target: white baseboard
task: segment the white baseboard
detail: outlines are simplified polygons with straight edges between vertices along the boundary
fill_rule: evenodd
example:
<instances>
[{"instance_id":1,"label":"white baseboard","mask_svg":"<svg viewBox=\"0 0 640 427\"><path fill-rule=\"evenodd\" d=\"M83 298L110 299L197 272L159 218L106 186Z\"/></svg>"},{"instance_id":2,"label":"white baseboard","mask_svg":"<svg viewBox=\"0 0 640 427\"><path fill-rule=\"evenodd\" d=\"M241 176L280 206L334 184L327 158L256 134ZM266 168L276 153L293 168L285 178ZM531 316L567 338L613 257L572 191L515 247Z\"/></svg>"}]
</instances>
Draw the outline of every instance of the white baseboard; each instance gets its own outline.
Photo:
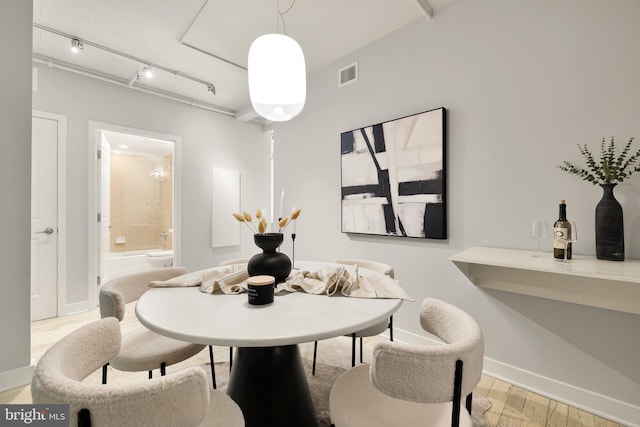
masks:
<instances>
[{"instance_id":1,"label":"white baseboard","mask_svg":"<svg viewBox=\"0 0 640 427\"><path fill-rule=\"evenodd\" d=\"M640 427L640 407L620 400L569 384L498 361L485 357L483 372L490 376L552 399L584 410L588 412L630 427ZM405 343L420 345L438 343L435 340L400 329L394 327L394 340ZM388 330L384 335L388 336Z\"/></svg>"},{"instance_id":2,"label":"white baseboard","mask_svg":"<svg viewBox=\"0 0 640 427\"><path fill-rule=\"evenodd\" d=\"M0 392L2 392L15 388L30 384L31 383L34 370L35 367L32 363L31 365L22 367L7 371L0 372Z\"/></svg>"},{"instance_id":3,"label":"white baseboard","mask_svg":"<svg viewBox=\"0 0 640 427\"><path fill-rule=\"evenodd\" d=\"M87 301L82 301L84 302L70 303L66 304L65 307L65 313L61 314L58 316L74 314L84 312L91 310L96 307L89 307L89 302Z\"/></svg>"},{"instance_id":4,"label":"white baseboard","mask_svg":"<svg viewBox=\"0 0 640 427\"><path fill-rule=\"evenodd\" d=\"M584 410L588 412L630 427L640 427L637 420L640 420L640 407L630 404L596 392L578 387L538 374L534 373L485 357L484 362L484 372L488 375L552 399Z\"/></svg>"}]
</instances>

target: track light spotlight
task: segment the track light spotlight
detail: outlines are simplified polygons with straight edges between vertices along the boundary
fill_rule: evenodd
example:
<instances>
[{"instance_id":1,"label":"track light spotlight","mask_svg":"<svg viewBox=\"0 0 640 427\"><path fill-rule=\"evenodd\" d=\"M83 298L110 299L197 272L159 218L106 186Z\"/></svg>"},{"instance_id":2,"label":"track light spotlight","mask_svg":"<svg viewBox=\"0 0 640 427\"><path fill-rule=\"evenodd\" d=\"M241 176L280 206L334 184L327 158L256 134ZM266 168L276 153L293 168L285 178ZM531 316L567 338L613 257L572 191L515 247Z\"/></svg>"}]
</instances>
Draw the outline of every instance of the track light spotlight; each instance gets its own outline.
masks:
<instances>
[{"instance_id":1,"label":"track light spotlight","mask_svg":"<svg viewBox=\"0 0 640 427\"><path fill-rule=\"evenodd\" d=\"M71 51L74 53L79 53L82 49L83 51L83 42L80 40L76 38L72 38L74 39L71 39Z\"/></svg>"},{"instance_id":2,"label":"track light spotlight","mask_svg":"<svg viewBox=\"0 0 640 427\"><path fill-rule=\"evenodd\" d=\"M149 79L153 77L153 70L151 66L145 66L142 70L142 74L145 78Z\"/></svg>"},{"instance_id":3,"label":"track light spotlight","mask_svg":"<svg viewBox=\"0 0 640 427\"><path fill-rule=\"evenodd\" d=\"M207 87L208 91L212 93L214 95L216 95L216 90L214 85L213 84L209 84Z\"/></svg>"}]
</instances>

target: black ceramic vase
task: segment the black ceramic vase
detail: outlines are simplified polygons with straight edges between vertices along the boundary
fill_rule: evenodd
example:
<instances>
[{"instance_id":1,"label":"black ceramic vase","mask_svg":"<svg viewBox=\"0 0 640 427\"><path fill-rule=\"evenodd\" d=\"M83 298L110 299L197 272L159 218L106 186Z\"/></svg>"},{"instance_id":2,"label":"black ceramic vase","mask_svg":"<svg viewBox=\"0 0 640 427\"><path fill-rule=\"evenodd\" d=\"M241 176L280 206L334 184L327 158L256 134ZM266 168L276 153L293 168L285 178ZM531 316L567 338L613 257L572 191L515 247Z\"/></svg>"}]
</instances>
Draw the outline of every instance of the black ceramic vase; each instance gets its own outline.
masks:
<instances>
[{"instance_id":1,"label":"black ceramic vase","mask_svg":"<svg viewBox=\"0 0 640 427\"><path fill-rule=\"evenodd\" d=\"M263 234L254 234L254 240L255 244L264 251L255 255L249 260L247 267L248 274L251 276L262 275L269 275L274 277L277 284L285 281L291 270L291 260L285 253L275 251L283 242L284 237L282 233L267 233Z\"/></svg>"},{"instance_id":2,"label":"black ceramic vase","mask_svg":"<svg viewBox=\"0 0 640 427\"><path fill-rule=\"evenodd\" d=\"M618 201L614 197L613 190L616 184L599 184L603 189L603 197L597 205L595 217L596 233L596 257L602 260L623 261L625 257L624 250L624 235L623 212L622 207Z\"/></svg>"}]
</instances>

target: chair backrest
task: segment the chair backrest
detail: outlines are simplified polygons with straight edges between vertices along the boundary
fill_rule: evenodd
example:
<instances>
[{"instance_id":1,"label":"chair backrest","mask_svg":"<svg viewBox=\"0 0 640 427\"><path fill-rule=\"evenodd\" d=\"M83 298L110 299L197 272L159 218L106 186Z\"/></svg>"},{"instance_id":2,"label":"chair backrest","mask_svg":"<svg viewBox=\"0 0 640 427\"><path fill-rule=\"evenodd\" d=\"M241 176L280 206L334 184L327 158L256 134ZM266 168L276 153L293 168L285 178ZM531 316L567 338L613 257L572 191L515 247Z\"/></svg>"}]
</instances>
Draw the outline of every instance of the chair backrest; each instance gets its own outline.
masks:
<instances>
[{"instance_id":1,"label":"chair backrest","mask_svg":"<svg viewBox=\"0 0 640 427\"><path fill-rule=\"evenodd\" d=\"M375 271L386 275L394 279L394 272L393 267L387 264L380 262L363 259L338 259L333 261L336 263L350 265L355 265Z\"/></svg>"},{"instance_id":2,"label":"chair backrest","mask_svg":"<svg viewBox=\"0 0 640 427\"><path fill-rule=\"evenodd\" d=\"M88 375L101 367L119 352L121 341L120 325L117 319L109 317L86 325L68 335L50 348L39 360L34 371L31 388L33 404L68 404L70 408L70 426L78 426L78 412L88 412L92 425L121 427L126 425L147 426L198 425L207 414L209 403L209 392L206 373L200 367L193 367L153 380L104 385L82 382Z\"/></svg>"},{"instance_id":3,"label":"chair backrest","mask_svg":"<svg viewBox=\"0 0 640 427\"><path fill-rule=\"evenodd\" d=\"M437 299L427 298L422 302L420 319L423 329L441 339L445 343L428 346L419 346L403 344L395 342L380 342L374 348L370 374L373 385L382 392L393 397L409 401L424 403L440 403L453 401L457 362L462 361L461 396L465 396L472 392L481 379L483 363L484 343L481 330L477 322L468 314L459 308Z\"/></svg>"},{"instance_id":4,"label":"chair backrest","mask_svg":"<svg viewBox=\"0 0 640 427\"><path fill-rule=\"evenodd\" d=\"M130 302L138 299L149 289L148 285L153 280L164 281L187 273L187 269L183 267L171 267L165 268L153 269L146 271L124 275L113 279L107 282L101 287L99 295L100 313L102 318L109 317L115 317L119 320L123 320L125 312L125 305Z\"/></svg>"},{"instance_id":5,"label":"chair backrest","mask_svg":"<svg viewBox=\"0 0 640 427\"><path fill-rule=\"evenodd\" d=\"M223 266L239 264L246 264L248 263L250 258L237 258L233 259L230 259L224 260L217 265L222 266Z\"/></svg>"}]
</instances>

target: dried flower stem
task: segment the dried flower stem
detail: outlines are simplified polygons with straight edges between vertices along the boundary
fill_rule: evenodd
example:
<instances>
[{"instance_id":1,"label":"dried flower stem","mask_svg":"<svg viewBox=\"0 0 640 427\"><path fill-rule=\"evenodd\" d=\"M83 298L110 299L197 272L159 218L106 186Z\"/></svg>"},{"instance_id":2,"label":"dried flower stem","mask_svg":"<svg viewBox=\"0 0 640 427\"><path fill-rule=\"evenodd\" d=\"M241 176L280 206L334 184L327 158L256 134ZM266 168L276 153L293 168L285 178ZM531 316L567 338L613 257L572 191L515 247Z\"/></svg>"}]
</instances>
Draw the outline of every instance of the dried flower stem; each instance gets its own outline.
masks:
<instances>
[{"instance_id":1,"label":"dried flower stem","mask_svg":"<svg viewBox=\"0 0 640 427\"><path fill-rule=\"evenodd\" d=\"M281 226L280 222L279 225L280 229L279 232L284 232L284 231L288 225L297 220L301 212L301 211L300 207L299 209L294 209L291 215L291 221L290 219L289 221L287 217L283 218L283 220L288 220L283 224Z\"/></svg>"},{"instance_id":2,"label":"dried flower stem","mask_svg":"<svg viewBox=\"0 0 640 427\"><path fill-rule=\"evenodd\" d=\"M241 213L234 213L232 214L236 220L247 225L252 232L256 234L264 234L267 228L267 221L259 208L255 215L257 219L259 219L257 228L253 223L253 219L249 213L245 211ZM291 215L291 220L287 217L282 218L278 223L279 228L277 232L282 233L291 222L296 221L300 214L301 209L294 209Z\"/></svg>"},{"instance_id":3,"label":"dried flower stem","mask_svg":"<svg viewBox=\"0 0 640 427\"><path fill-rule=\"evenodd\" d=\"M255 227L251 221L252 221L251 216L244 212L244 214L234 213L233 214L233 215L236 219L238 221L245 224L252 232L257 233L257 231Z\"/></svg>"},{"instance_id":4,"label":"dried flower stem","mask_svg":"<svg viewBox=\"0 0 640 427\"><path fill-rule=\"evenodd\" d=\"M285 217L281 219L280 220L278 223L279 229L279 233L282 233L284 230L289 221L288 217Z\"/></svg>"}]
</instances>

